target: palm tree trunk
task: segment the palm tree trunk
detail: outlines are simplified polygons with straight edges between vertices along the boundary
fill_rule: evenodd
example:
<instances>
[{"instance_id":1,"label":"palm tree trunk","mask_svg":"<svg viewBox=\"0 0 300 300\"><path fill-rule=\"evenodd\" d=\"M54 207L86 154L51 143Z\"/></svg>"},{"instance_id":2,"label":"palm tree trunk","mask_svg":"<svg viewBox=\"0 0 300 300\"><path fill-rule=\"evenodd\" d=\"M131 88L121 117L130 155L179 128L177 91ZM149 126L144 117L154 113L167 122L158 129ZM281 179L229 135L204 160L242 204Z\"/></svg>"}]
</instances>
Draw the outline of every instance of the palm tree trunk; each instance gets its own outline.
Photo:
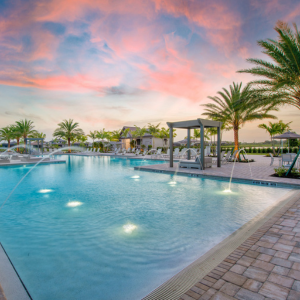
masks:
<instances>
[{"instance_id":1,"label":"palm tree trunk","mask_svg":"<svg viewBox=\"0 0 300 300\"><path fill-rule=\"evenodd\" d=\"M20 139L18 137L17 139L17 152L19 152L19 143Z\"/></svg>"},{"instance_id":2,"label":"palm tree trunk","mask_svg":"<svg viewBox=\"0 0 300 300\"><path fill-rule=\"evenodd\" d=\"M10 139L8 139L8 150L10 147Z\"/></svg>"},{"instance_id":3,"label":"palm tree trunk","mask_svg":"<svg viewBox=\"0 0 300 300\"><path fill-rule=\"evenodd\" d=\"M68 138L68 147L70 147L70 138ZM71 151L71 149L68 149L69 154Z\"/></svg>"},{"instance_id":4,"label":"palm tree trunk","mask_svg":"<svg viewBox=\"0 0 300 300\"><path fill-rule=\"evenodd\" d=\"M238 127L234 127L234 150L238 150L239 148L239 142L238 131Z\"/></svg>"}]
</instances>

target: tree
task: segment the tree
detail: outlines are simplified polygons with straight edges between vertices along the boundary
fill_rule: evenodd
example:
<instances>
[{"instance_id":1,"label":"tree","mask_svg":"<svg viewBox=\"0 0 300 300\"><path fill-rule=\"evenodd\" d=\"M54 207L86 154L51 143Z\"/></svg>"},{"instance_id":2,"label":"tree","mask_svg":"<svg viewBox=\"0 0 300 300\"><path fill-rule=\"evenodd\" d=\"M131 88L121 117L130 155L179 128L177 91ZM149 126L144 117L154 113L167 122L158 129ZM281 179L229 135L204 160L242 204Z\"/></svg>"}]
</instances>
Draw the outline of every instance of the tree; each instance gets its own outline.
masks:
<instances>
[{"instance_id":1,"label":"tree","mask_svg":"<svg viewBox=\"0 0 300 300\"><path fill-rule=\"evenodd\" d=\"M34 134L38 132L33 128L35 127L33 124L34 122L30 120L24 119L25 120L16 121L15 130L15 134L18 136L22 136L24 140L24 144L25 143L25 139ZM18 139L17 142L18 144ZM24 147L26 146L25 144Z\"/></svg>"},{"instance_id":2,"label":"tree","mask_svg":"<svg viewBox=\"0 0 300 300\"><path fill-rule=\"evenodd\" d=\"M37 132L36 130L36 132L30 135L30 137L35 138L41 138L45 139L46 138L46 134L45 134L42 132Z\"/></svg>"},{"instance_id":3,"label":"tree","mask_svg":"<svg viewBox=\"0 0 300 300\"><path fill-rule=\"evenodd\" d=\"M257 101L252 101L253 97L249 85L242 89L242 84L233 83L233 85L230 85L230 91L224 88L217 93L220 97L217 96L213 97L207 97L215 103L203 104L206 108L203 114L207 116L212 119L222 122L233 127L234 134L234 138L235 150L238 150L239 146L239 131L240 127L246 123L254 120L261 119L269 118L276 119L274 115L269 114L269 110L277 110L273 103L261 104Z\"/></svg>"},{"instance_id":4,"label":"tree","mask_svg":"<svg viewBox=\"0 0 300 300\"><path fill-rule=\"evenodd\" d=\"M283 123L281 119L279 122L274 122L276 123L269 122L269 125L265 124L261 124L257 126L260 127L258 128L265 129L269 134L273 145L273 139L274 135L278 134L282 134L283 133L288 129L290 129L289 124L293 122L285 123Z\"/></svg>"},{"instance_id":5,"label":"tree","mask_svg":"<svg viewBox=\"0 0 300 300\"><path fill-rule=\"evenodd\" d=\"M92 140L92 147L94 147L94 142L97 136L97 131L92 132L91 130L90 132L87 136L91 138Z\"/></svg>"},{"instance_id":6,"label":"tree","mask_svg":"<svg viewBox=\"0 0 300 300\"><path fill-rule=\"evenodd\" d=\"M70 147L71 140L81 135L84 135L83 129L79 128L79 123L73 121L73 119L68 119L70 120L63 120L63 122L59 123L58 126L59 126L54 132L53 136L56 137L60 138L65 139L68 141L68 147ZM70 148L69 151L70 153Z\"/></svg>"},{"instance_id":7,"label":"tree","mask_svg":"<svg viewBox=\"0 0 300 300\"><path fill-rule=\"evenodd\" d=\"M263 53L267 55L274 63L260 59L247 59L248 62L256 66L252 68L239 71L241 73L247 73L264 78L252 81L250 85L255 87L259 96L258 101L263 101L267 103L273 102L278 105L288 104L300 109L300 34L295 23L293 24L294 32L288 24L281 21L278 21L274 29L278 34L279 36L277 40L268 39L258 41L258 45L263 49Z\"/></svg>"},{"instance_id":8,"label":"tree","mask_svg":"<svg viewBox=\"0 0 300 300\"><path fill-rule=\"evenodd\" d=\"M0 139L1 141L4 140L8 142L8 150L10 147L11 139L15 138L14 137L14 133L13 126L7 126L1 129L0 130Z\"/></svg>"},{"instance_id":9,"label":"tree","mask_svg":"<svg viewBox=\"0 0 300 300\"><path fill-rule=\"evenodd\" d=\"M162 139L162 140L167 139L170 137L170 130L169 128L167 129L163 127L159 130L159 131L153 134L154 137ZM176 129L173 129L173 138L177 136L176 131L175 133Z\"/></svg>"},{"instance_id":10,"label":"tree","mask_svg":"<svg viewBox=\"0 0 300 300\"><path fill-rule=\"evenodd\" d=\"M13 138L16 139L17 143L17 151L19 152L20 139L21 139L23 135L22 134L18 129L19 128L15 125L12 125L13 134Z\"/></svg>"},{"instance_id":11,"label":"tree","mask_svg":"<svg viewBox=\"0 0 300 300\"><path fill-rule=\"evenodd\" d=\"M282 134L287 131L290 130L291 130L290 125L293 122L283 123L283 122L281 119L278 123L278 132L276 133L281 134Z\"/></svg>"},{"instance_id":12,"label":"tree","mask_svg":"<svg viewBox=\"0 0 300 300\"><path fill-rule=\"evenodd\" d=\"M137 125L133 125L135 126L135 130L133 131L131 131L132 138L135 139L135 145L137 145L137 140L139 137L140 141L140 146L142 143L142 137L146 134L147 130L146 127L141 128L136 126Z\"/></svg>"},{"instance_id":13,"label":"tree","mask_svg":"<svg viewBox=\"0 0 300 300\"><path fill-rule=\"evenodd\" d=\"M122 130L116 130L109 132L110 136L110 140L113 141L119 142L118 141L120 140L121 136Z\"/></svg>"},{"instance_id":14,"label":"tree","mask_svg":"<svg viewBox=\"0 0 300 300\"><path fill-rule=\"evenodd\" d=\"M150 134L155 137L155 135L159 133L160 132L159 125L160 127L160 123L156 125L152 125L151 123L148 123L148 127L147 130L149 133ZM154 139L153 142L153 146L152 144L153 149L155 147L154 143Z\"/></svg>"}]
</instances>

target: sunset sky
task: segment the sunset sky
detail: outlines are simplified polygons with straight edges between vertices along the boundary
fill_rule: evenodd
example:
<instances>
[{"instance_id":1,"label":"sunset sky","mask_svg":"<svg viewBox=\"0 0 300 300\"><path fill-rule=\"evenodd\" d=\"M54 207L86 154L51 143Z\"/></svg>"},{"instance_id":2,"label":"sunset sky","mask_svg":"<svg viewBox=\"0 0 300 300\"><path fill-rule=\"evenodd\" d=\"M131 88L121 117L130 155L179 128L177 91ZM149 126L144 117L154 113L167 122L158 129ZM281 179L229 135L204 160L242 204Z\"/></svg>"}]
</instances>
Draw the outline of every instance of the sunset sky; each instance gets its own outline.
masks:
<instances>
[{"instance_id":1,"label":"sunset sky","mask_svg":"<svg viewBox=\"0 0 300 300\"><path fill-rule=\"evenodd\" d=\"M134 125L143 126L150 122L155 124L159 122L165 127L167 121L178 121L200 117L204 109L199 105L208 102L207 96L214 96L218 90L228 87L233 81L246 83L254 78L249 75L236 73L236 71L250 66L245 58L266 58L257 45L257 40L277 37L274 27L278 19L291 23L296 22L300 28L300 0L214 0L210 1L190 0L46 0L0 0L0 128L20 119L28 118L34 121L37 129L47 134L46 140L50 140L54 129L61 120L71 118L79 122L84 131L105 129L112 130ZM240 141L263 141L269 138L263 130L257 128L258 122L254 122L244 127L240 135ZM287 107L276 114L283 122L293 121L291 128L300 133L300 112L293 108ZM233 132L224 133L223 140L233 140ZM177 138L185 137L186 133L182 131Z\"/></svg>"}]
</instances>

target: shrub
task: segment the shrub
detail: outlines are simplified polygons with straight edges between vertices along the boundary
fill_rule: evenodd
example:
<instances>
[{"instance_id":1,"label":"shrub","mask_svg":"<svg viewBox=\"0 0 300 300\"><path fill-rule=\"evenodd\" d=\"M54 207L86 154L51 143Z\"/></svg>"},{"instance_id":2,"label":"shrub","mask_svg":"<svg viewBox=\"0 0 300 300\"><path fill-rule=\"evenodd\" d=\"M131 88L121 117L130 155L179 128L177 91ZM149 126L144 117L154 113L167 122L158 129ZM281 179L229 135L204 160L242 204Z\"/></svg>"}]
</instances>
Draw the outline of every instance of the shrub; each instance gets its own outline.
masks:
<instances>
[{"instance_id":1,"label":"shrub","mask_svg":"<svg viewBox=\"0 0 300 300\"><path fill-rule=\"evenodd\" d=\"M152 145L148 145L148 151L152 149Z\"/></svg>"},{"instance_id":2,"label":"shrub","mask_svg":"<svg viewBox=\"0 0 300 300\"><path fill-rule=\"evenodd\" d=\"M276 174L280 177L284 176L284 174L289 170L284 167L278 167L280 168L276 168L274 169L275 173Z\"/></svg>"},{"instance_id":3,"label":"shrub","mask_svg":"<svg viewBox=\"0 0 300 300\"><path fill-rule=\"evenodd\" d=\"M288 149L287 148L283 148L283 152L284 154L288 152Z\"/></svg>"},{"instance_id":4,"label":"shrub","mask_svg":"<svg viewBox=\"0 0 300 300\"><path fill-rule=\"evenodd\" d=\"M257 150L254 146L252 154L253 153L257 153Z\"/></svg>"}]
</instances>

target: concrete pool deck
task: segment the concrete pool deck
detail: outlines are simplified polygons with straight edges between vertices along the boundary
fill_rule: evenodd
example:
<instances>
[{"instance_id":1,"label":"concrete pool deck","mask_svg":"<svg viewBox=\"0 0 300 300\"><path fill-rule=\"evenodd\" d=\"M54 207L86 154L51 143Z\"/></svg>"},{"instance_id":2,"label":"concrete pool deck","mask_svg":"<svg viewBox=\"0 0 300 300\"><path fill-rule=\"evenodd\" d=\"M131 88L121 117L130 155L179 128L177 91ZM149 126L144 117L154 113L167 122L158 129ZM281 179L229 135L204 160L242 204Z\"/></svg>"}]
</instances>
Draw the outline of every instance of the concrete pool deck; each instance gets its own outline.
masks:
<instances>
[{"instance_id":1,"label":"concrete pool deck","mask_svg":"<svg viewBox=\"0 0 300 300\"><path fill-rule=\"evenodd\" d=\"M19 160L12 161L8 163L2 163L1 162L0 167L8 167L30 165L34 165L38 163L43 165L48 164L53 164L66 163L66 161L65 160L53 159L49 160L51 161L45 161L37 162L39 161L31 162L23 162Z\"/></svg>"},{"instance_id":2,"label":"concrete pool deck","mask_svg":"<svg viewBox=\"0 0 300 300\"><path fill-rule=\"evenodd\" d=\"M270 166L270 158L256 155L248 155L249 159L254 159L255 161L251 163L230 163L225 164L218 168L215 164L210 168L203 170L196 169L178 168L178 163L174 162L174 167L170 169L168 162L165 164L152 165L148 166L136 167L135 169L143 171L150 171L183 175L215 179L228 180L233 173L233 181L238 182L247 182L262 185L279 186L291 188L300 188L300 179L295 179L280 177L276 177L270 176L275 173L273 169L278 167L278 161L274 162L273 166ZM232 174L233 165L235 166Z\"/></svg>"}]
</instances>

